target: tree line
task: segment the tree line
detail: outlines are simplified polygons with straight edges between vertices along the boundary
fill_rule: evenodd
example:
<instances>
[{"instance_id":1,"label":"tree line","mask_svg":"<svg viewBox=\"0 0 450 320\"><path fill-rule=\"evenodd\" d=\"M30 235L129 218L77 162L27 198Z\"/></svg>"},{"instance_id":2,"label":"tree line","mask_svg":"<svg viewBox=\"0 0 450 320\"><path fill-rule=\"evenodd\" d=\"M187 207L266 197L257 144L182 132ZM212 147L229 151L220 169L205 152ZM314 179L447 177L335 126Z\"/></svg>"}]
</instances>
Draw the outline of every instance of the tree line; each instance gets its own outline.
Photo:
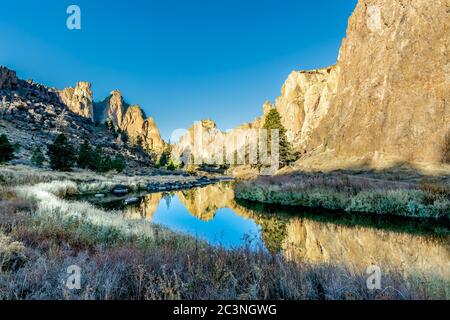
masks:
<instances>
[{"instance_id":1,"label":"tree line","mask_svg":"<svg viewBox=\"0 0 450 320\"><path fill-rule=\"evenodd\" d=\"M33 147L31 159L31 163L36 166L42 166L47 157L50 166L53 170L62 171L69 171L75 166L84 169L88 169L97 172L107 172L114 169L118 172L123 172L126 167L126 162L123 155L117 154L113 157L104 152L103 148L99 146L92 147L87 139L84 140L78 150L70 143L64 134L60 134L53 143L47 144L46 157L40 146ZM6 135L2 134L0 137L0 163L5 163L14 159L15 148Z\"/></svg>"}]
</instances>

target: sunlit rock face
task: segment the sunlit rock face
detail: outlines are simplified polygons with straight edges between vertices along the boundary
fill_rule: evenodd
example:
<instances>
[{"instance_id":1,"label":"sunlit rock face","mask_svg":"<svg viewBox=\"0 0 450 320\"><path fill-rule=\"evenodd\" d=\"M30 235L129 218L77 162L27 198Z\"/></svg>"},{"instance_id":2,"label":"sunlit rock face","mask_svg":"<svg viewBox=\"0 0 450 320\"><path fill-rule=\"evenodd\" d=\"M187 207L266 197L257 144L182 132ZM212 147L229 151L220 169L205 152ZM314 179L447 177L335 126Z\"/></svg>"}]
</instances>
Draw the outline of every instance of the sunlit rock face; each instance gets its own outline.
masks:
<instances>
[{"instance_id":1,"label":"sunlit rock face","mask_svg":"<svg viewBox=\"0 0 450 320\"><path fill-rule=\"evenodd\" d=\"M282 95L275 101L275 106L280 114L284 126L287 130L288 140L297 145L302 145L306 146L309 140L312 130L320 126L323 118L328 112L331 99L335 96L337 87L338 66L331 66L333 67L308 71L295 71L291 73L282 88Z\"/></svg>"},{"instance_id":2,"label":"sunlit rock face","mask_svg":"<svg viewBox=\"0 0 450 320\"><path fill-rule=\"evenodd\" d=\"M217 148L222 138L222 134L213 121L209 120L203 120L195 123L188 131L173 147L172 153L173 157L177 162L186 164L195 163L213 163L216 154L220 152Z\"/></svg>"},{"instance_id":3,"label":"sunlit rock face","mask_svg":"<svg viewBox=\"0 0 450 320\"><path fill-rule=\"evenodd\" d=\"M70 87L63 90L59 92L60 99L67 107L71 111L79 115L93 120L94 115L93 110L93 95L91 89L91 84L88 82L78 82L75 88Z\"/></svg>"},{"instance_id":4,"label":"sunlit rock face","mask_svg":"<svg viewBox=\"0 0 450 320\"><path fill-rule=\"evenodd\" d=\"M158 154L162 152L165 146L165 143L161 137L160 132L152 117L147 118L142 108L138 105L134 105L130 106L127 102L125 102L121 93L119 90L114 90L106 99L94 105L95 121L98 123L106 123L107 121L111 121L116 130L120 130L128 134L132 142L136 142L139 136L142 139L143 147L152 151Z\"/></svg>"},{"instance_id":5,"label":"sunlit rock face","mask_svg":"<svg viewBox=\"0 0 450 320\"><path fill-rule=\"evenodd\" d=\"M337 79L337 92L322 123L312 134L314 140L311 145L331 151L334 157L365 157L375 162L390 158L411 162L441 163L445 135L450 131L450 86L449 75L450 21L449 16L450 2L446 0L429 1L417 0L360 0L350 19L346 37L340 50L338 65L340 69Z\"/></svg>"},{"instance_id":6,"label":"sunlit rock face","mask_svg":"<svg viewBox=\"0 0 450 320\"><path fill-rule=\"evenodd\" d=\"M125 102L120 91L114 89L106 99L94 105L94 118L97 123L104 123L110 119L116 128L122 128L122 124L125 113L129 105Z\"/></svg>"},{"instance_id":7,"label":"sunlit rock face","mask_svg":"<svg viewBox=\"0 0 450 320\"><path fill-rule=\"evenodd\" d=\"M421 0L360 0L349 21L347 35L342 44L336 66L309 71L295 71L291 73L282 88L281 96L272 104L266 103L264 111L274 107L279 111L290 142L303 154L297 165L319 169L350 167L354 164L362 164L375 167L384 164L404 162L437 165L443 163L446 145L445 140L450 134L450 51L450 20L448 16L450 1L446 0L427 1ZM244 128L261 128L264 122L264 115L253 122L240 126Z\"/></svg>"},{"instance_id":8,"label":"sunlit rock face","mask_svg":"<svg viewBox=\"0 0 450 320\"><path fill-rule=\"evenodd\" d=\"M135 142L137 141L139 136L142 139L143 147L153 151L159 154L164 149L165 143L161 138L159 130L156 125L154 119L150 116L147 120L145 114L141 107L137 105L133 105L128 107L122 121L121 126L122 131L126 132L132 141Z\"/></svg>"},{"instance_id":9,"label":"sunlit rock face","mask_svg":"<svg viewBox=\"0 0 450 320\"><path fill-rule=\"evenodd\" d=\"M318 222L306 219L295 218L289 220L286 229L286 237L283 242L283 248L284 254L288 259L296 261L303 261L320 264L325 263L337 265L344 265L364 271L368 266L377 265L384 271L395 269L409 276L418 275L422 273L428 276L435 276L445 279L450 279L450 271L448 267L450 262L450 248L448 239L432 239L428 237L367 227L352 227L330 223Z\"/></svg>"}]
</instances>

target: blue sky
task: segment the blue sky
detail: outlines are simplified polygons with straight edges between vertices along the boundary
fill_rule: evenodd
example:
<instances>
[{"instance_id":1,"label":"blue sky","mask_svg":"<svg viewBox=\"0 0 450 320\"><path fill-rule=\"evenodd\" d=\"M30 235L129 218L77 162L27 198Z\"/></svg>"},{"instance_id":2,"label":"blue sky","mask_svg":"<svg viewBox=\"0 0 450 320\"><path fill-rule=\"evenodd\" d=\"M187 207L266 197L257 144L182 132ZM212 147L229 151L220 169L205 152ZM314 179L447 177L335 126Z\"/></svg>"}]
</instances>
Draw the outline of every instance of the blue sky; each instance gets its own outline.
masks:
<instances>
[{"instance_id":1,"label":"blue sky","mask_svg":"<svg viewBox=\"0 0 450 320\"><path fill-rule=\"evenodd\" d=\"M342 39L345 35L348 20L358 0L258 0L166 0L162 1L144 0L113 1L101 0L13 0L0 0L0 30L1 40L0 63L18 71L18 76L60 88L72 86L79 80L92 82L95 100L103 100L112 89L120 89L128 103L141 105L148 115L153 115L165 139L175 128L188 128L194 121L206 118L215 120L221 129L228 129L261 115L261 107L265 100L273 100L279 95L282 84L291 71L324 67L335 63ZM66 27L66 9L71 3L81 7L82 29L69 31Z\"/></svg>"}]
</instances>

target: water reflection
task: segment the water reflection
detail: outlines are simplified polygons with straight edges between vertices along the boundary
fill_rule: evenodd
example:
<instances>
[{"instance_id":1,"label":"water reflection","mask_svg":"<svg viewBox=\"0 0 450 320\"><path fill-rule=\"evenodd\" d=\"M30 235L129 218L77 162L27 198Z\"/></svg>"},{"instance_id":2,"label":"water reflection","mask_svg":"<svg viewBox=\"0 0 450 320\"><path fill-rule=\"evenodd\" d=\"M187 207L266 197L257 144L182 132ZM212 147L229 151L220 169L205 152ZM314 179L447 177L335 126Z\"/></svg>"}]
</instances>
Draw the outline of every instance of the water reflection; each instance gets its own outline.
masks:
<instances>
[{"instance_id":1,"label":"water reflection","mask_svg":"<svg viewBox=\"0 0 450 320\"><path fill-rule=\"evenodd\" d=\"M320 213L312 213L297 209L288 210L246 203L237 203L234 198L233 186L229 183L221 183L200 188L168 193L145 194L140 205L124 208L124 214L130 219L143 219L164 225L174 230L185 232L207 240L213 244L219 244L229 247L244 245L246 235L251 236L254 245L262 245L273 253L281 253L289 260L313 263L328 263L344 265L350 268L364 269L371 264L379 265L384 270L392 268L403 271L405 275L420 274L450 280L450 240L448 229L441 229L439 234L426 226L421 226L414 222L409 223L357 217L344 217Z\"/></svg>"}]
</instances>

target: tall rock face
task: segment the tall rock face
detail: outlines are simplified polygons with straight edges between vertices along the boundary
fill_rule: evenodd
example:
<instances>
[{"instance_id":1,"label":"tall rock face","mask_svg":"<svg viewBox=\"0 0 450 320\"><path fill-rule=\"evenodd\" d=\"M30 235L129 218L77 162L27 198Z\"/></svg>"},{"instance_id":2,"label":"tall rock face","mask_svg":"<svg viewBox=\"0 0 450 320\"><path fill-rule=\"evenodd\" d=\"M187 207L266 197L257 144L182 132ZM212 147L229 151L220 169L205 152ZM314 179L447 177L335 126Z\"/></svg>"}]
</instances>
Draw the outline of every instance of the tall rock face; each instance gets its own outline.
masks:
<instances>
[{"instance_id":1,"label":"tall rock face","mask_svg":"<svg viewBox=\"0 0 450 320\"><path fill-rule=\"evenodd\" d=\"M300 166L319 169L349 167L362 165L382 166L405 162L438 165L446 160L450 143L450 0L360 0L349 22L348 30L340 51L337 66L309 71L296 71L290 74L282 88L281 96L273 104L265 103L264 113L275 107L279 112L290 142L303 155L298 162ZM239 128L261 128L264 122L264 116Z\"/></svg>"},{"instance_id":2,"label":"tall rock face","mask_svg":"<svg viewBox=\"0 0 450 320\"><path fill-rule=\"evenodd\" d=\"M123 118L121 126L121 130L127 133L130 138L133 142L136 142L139 136L142 140L143 146L145 149L149 149L157 153L161 153L165 147L165 143L161 138L159 130L156 125L154 119L151 117L147 119L145 114L141 107L137 105L129 106Z\"/></svg>"},{"instance_id":3,"label":"tall rock face","mask_svg":"<svg viewBox=\"0 0 450 320\"><path fill-rule=\"evenodd\" d=\"M338 66L308 71L295 71L291 73L282 88L281 96L276 100L275 105L280 114L282 122L287 131L288 140L296 145L307 145L312 131L316 128L320 126L322 120L328 112L331 99L336 95L337 86Z\"/></svg>"},{"instance_id":4,"label":"tall rock face","mask_svg":"<svg viewBox=\"0 0 450 320\"><path fill-rule=\"evenodd\" d=\"M204 163L213 163L214 157L217 153L216 146L221 142L222 134L216 125L216 123L211 120L202 120L195 123L188 131L172 148L172 156L176 162L185 164L206 162Z\"/></svg>"},{"instance_id":5,"label":"tall rock face","mask_svg":"<svg viewBox=\"0 0 450 320\"><path fill-rule=\"evenodd\" d=\"M328 113L321 126L314 131L311 146L320 147L328 151L337 158L364 157L371 162L382 162L388 159L411 162L421 162L435 164L442 162L445 135L450 132L450 0L360 0L349 22L347 34L340 51L338 65L340 69L336 95L331 101Z\"/></svg>"},{"instance_id":6,"label":"tall rock face","mask_svg":"<svg viewBox=\"0 0 450 320\"><path fill-rule=\"evenodd\" d=\"M16 72L2 66L0 66L0 90L14 90L17 88L18 84L18 79L16 75Z\"/></svg>"},{"instance_id":7,"label":"tall rock face","mask_svg":"<svg viewBox=\"0 0 450 320\"><path fill-rule=\"evenodd\" d=\"M111 120L116 128L122 128L122 122L126 111L129 106L124 100L120 91L114 89L106 99L100 102L94 104L94 118L95 122L100 123L104 123L108 120Z\"/></svg>"},{"instance_id":8,"label":"tall rock face","mask_svg":"<svg viewBox=\"0 0 450 320\"><path fill-rule=\"evenodd\" d=\"M109 120L111 120L115 128L127 133L133 143L137 142L138 137L142 138L143 147L159 154L163 151L166 145L162 138L153 118L151 117L147 118L142 108L138 105L134 105L130 106L127 102L125 102L120 91L114 90L105 100L94 104L94 120L98 123L104 123Z\"/></svg>"},{"instance_id":9,"label":"tall rock face","mask_svg":"<svg viewBox=\"0 0 450 320\"><path fill-rule=\"evenodd\" d=\"M94 115L93 108L93 95L91 89L91 84L88 82L78 82L75 88L70 87L63 90L59 92L60 100L66 105L68 109L75 113L79 115L87 118L93 120Z\"/></svg>"}]
</instances>

